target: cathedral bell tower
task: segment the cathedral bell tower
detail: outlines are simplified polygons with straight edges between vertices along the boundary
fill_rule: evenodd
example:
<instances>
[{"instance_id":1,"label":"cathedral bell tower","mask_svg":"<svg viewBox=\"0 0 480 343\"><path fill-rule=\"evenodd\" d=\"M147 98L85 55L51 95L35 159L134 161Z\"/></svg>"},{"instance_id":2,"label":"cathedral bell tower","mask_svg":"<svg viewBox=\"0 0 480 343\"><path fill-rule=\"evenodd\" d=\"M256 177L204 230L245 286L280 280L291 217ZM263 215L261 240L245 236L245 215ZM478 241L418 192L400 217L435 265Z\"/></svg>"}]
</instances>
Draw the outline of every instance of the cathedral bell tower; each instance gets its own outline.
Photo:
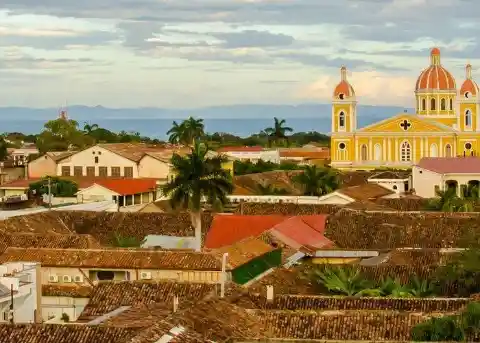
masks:
<instances>
[{"instance_id":1,"label":"cathedral bell tower","mask_svg":"<svg viewBox=\"0 0 480 343\"><path fill-rule=\"evenodd\" d=\"M466 78L461 87L459 97L459 127L460 131L480 131L479 114L480 95L479 94L480 90L477 84L472 77L472 66L468 63L465 68L466 74Z\"/></svg>"},{"instance_id":2,"label":"cathedral bell tower","mask_svg":"<svg viewBox=\"0 0 480 343\"><path fill-rule=\"evenodd\" d=\"M332 108L332 133L347 132L351 132L355 131L357 127L356 112L356 96L353 88L347 79L347 70L345 66L341 66L340 72L341 80L335 88L333 95Z\"/></svg>"}]
</instances>

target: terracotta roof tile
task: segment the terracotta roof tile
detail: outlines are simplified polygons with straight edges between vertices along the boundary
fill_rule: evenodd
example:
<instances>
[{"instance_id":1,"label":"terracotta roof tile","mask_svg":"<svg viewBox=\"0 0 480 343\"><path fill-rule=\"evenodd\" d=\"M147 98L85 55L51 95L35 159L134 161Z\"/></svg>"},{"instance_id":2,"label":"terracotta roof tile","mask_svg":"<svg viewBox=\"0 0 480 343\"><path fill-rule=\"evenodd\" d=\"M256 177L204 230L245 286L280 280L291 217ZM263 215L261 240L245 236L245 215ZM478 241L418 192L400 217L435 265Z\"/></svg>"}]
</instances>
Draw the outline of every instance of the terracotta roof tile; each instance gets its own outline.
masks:
<instances>
[{"instance_id":1,"label":"terracotta roof tile","mask_svg":"<svg viewBox=\"0 0 480 343\"><path fill-rule=\"evenodd\" d=\"M85 298L89 298L92 292L92 287L88 286L66 285L55 285L49 284L47 285L42 285L42 296L62 297Z\"/></svg>"},{"instance_id":2,"label":"terracotta roof tile","mask_svg":"<svg viewBox=\"0 0 480 343\"><path fill-rule=\"evenodd\" d=\"M135 269L202 270L221 270L221 261L211 254L205 253L191 252L161 251L142 249L62 249L8 248L0 257L0 263L16 261L35 261L39 262L44 266L61 267L104 268Z\"/></svg>"},{"instance_id":3,"label":"terracotta roof tile","mask_svg":"<svg viewBox=\"0 0 480 343\"><path fill-rule=\"evenodd\" d=\"M98 144L98 146L105 149L138 163L146 154L152 154L152 157L158 157L157 153L162 154L162 157L166 157L178 151L185 150L185 148L180 146L168 145L150 145L142 143L110 143L106 144Z\"/></svg>"},{"instance_id":4,"label":"terracotta roof tile","mask_svg":"<svg viewBox=\"0 0 480 343\"><path fill-rule=\"evenodd\" d=\"M10 234L6 233L0 233L0 253L9 247L28 248L71 248L84 249L99 248L100 244L90 235L66 234L43 234L21 233Z\"/></svg>"},{"instance_id":5,"label":"terracotta roof tile","mask_svg":"<svg viewBox=\"0 0 480 343\"><path fill-rule=\"evenodd\" d=\"M112 311L122 306L131 306L150 305L160 303L165 303L165 307L171 311L173 307L173 295L179 296L179 302L183 303L188 300L199 299L215 291L216 285L201 283L161 282L152 282L126 281L124 282L109 282L101 283L94 287L89 302L78 319L79 322L88 321Z\"/></svg>"},{"instance_id":6,"label":"terracotta roof tile","mask_svg":"<svg viewBox=\"0 0 480 343\"><path fill-rule=\"evenodd\" d=\"M273 247L267 244L260 239L255 237L249 237L230 246L225 246L218 249L213 250L213 253L221 259L224 253L228 253L227 263L232 267L230 268L236 268L252 260L276 249Z\"/></svg>"},{"instance_id":7,"label":"terracotta roof tile","mask_svg":"<svg viewBox=\"0 0 480 343\"><path fill-rule=\"evenodd\" d=\"M461 157L445 158L425 157L420 160L417 166L423 169L429 170L438 173L442 174L453 173L480 173L480 158L476 157Z\"/></svg>"},{"instance_id":8,"label":"terracotta roof tile","mask_svg":"<svg viewBox=\"0 0 480 343\"><path fill-rule=\"evenodd\" d=\"M368 178L371 179L382 179L380 180L389 179L400 179L398 180L404 179L408 179L408 178L410 174L409 172L398 172L388 171L384 171L375 174Z\"/></svg>"},{"instance_id":9,"label":"terracotta roof tile","mask_svg":"<svg viewBox=\"0 0 480 343\"><path fill-rule=\"evenodd\" d=\"M372 200L388 195L393 194L394 192L376 184L366 184L362 185L354 186L344 188L337 191L355 200L363 201L368 200Z\"/></svg>"},{"instance_id":10,"label":"terracotta roof tile","mask_svg":"<svg viewBox=\"0 0 480 343\"><path fill-rule=\"evenodd\" d=\"M0 324L0 343L24 342L33 343L88 343L92 342L105 343L117 343L130 338L136 334L136 330L119 328L92 326L66 325L59 325L55 324L49 325L21 324L9 325L11 324Z\"/></svg>"},{"instance_id":11,"label":"terracotta roof tile","mask_svg":"<svg viewBox=\"0 0 480 343\"><path fill-rule=\"evenodd\" d=\"M334 244L323 235L325 224L327 216L325 215L316 215L314 220L305 216L292 217L274 226L270 232L276 237L281 239L285 243L300 250L301 247L311 247L317 249L329 247ZM313 224L309 226L309 222ZM309 218L305 220L304 218Z\"/></svg>"},{"instance_id":12,"label":"terracotta roof tile","mask_svg":"<svg viewBox=\"0 0 480 343\"><path fill-rule=\"evenodd\" d=\"M222 147L216 150L219 152L259 152L265 150L262 146L231 146L227 147Z\"/></svg>"}]
</instances>

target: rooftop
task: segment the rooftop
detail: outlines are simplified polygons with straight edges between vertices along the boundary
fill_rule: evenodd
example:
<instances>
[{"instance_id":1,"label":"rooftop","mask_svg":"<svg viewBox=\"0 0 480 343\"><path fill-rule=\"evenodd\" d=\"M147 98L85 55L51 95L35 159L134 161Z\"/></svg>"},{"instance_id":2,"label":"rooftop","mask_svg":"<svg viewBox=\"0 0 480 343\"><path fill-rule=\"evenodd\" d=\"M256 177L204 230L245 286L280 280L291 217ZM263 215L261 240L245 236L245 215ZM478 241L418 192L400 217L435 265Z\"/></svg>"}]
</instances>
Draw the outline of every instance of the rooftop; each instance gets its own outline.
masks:
<instances>
[{"instance_id":1,"label":"rooftop","mask_svg":"<svg viewBox=\"0 0 480 343\"><path fill-rule=\"evenodd\" d=\"M151 145L143 143L109 143L107 144L98 144L97 146L105 149L138 163L146 154L152 154L153 157L157 156L167 157L171 156L175 152L185 150L184 146L177 146L168 144L162 145Z\"/></svg>"},{"instance_id":2,"label":"rooftop","mask_svg":"<svg viewBox=\"0 0 480 343\"><path fill-rule=\"evenodd\" d=\"M106 179L96 180L95 184L99 185L119 195L127 195L145 193L152 192L156 190L157 186L156 179L134 178L136 179Z\"/></svg>"},{"instance_id":3,"label":"rooftop","mask_svg":"<svg viewBox=\"0 0 480 343\"><path fill-rule=\"evenodd\" d=\"M369 183L371 184L366 184L348 187L338 190L338 192L343 194L357 201L363 201L374 200L394 193L394 192L386 188L379 185Z\"/></svg>"},{"instance_id":4,"label":"rooftop","mask_svg":"<svg viewBox=\"0 0 480 343\"><path fill-rule=\"evenodd\" d=\"M90 235L84 234L45 234L23 233L16 233L12 234L6 233L2 233L0 236L0 253L9 247L28 248L71 248L84 249L99 248L101 244Z\"/></svg>"},{"instance_id":5,"label":"rooftop","mask_svg":"<svg viewBox=\"0 0 480 343\"><path fill-rule=\"evenodd\" d=\"M476 174L480 173L480 158L476 157L457 157L447 158L424 157L418 162L417 167L435 172L441 174L447 174L451 173L456 174L469 174L471 173Z\"/></svg>"},{"instance_id":6,"label":"rooftop","mask_svg":"<svg viewBox=\"0 0 480 343\"><path fill-rule=\"evenodd\" d=\"M42 296L61 297L84 298L90 298L92 291L92 287L88 286L66 285L58 285L48 284L46 285L42 285Z\"/></svg>"},{"instance_id":7,"label":"rooftop","mask_svg":"<svg viewBox=\"0 0 480 343\"><path fill-rule=\"evenodd\" d=\"M214 254L216 254L220 259L224 253L228 253L227 262L232 268L236 268L252 260L276 249L268 244L267 244L260 239L255 237L249 237L230 246L225 246L214 250Z\"/></svg>"},{"instance_id":8,"label":"rooftop","mask_svg":"<svg viewBox=\"0 0 480 343\"><path fill-rule=\"evenodd\" d=\"M205 253L178 251L161 251L142 249L54 249L32 248L8 248L0 257L0 263L16 261L33 261L40 262L42 266L59 267L105 268L124 269L157 269L180 270L221 270L221 261L211 254Z\"/></svg>"},{"instance_id":9,"label":"rooftop","mask_svg":"<svg viewBox=\"0 0 480 343\"><path fill-rule=\"evenodd\" d=\"M91 293L90 300L78 319L79 322L88 321L96 317L101 316L122 306L129 306L150 305L158 303L167 303L165 306L171 311L173 307L173 295L178 296L180 302L201 298L210 293L214 292L216 285L201 283L159 282L124 281L126 282L110 282L100 283L94 287Z\"/></svg>"},{"instance_id":10,"label":"rooftop","mask_svg":"<svg viewBox=\"0 0 480 343\"><path fill-rule=\"evenodd\" d=\"M380 172L376 173L370 177L369 176L369 180L394 180L392 179L398 180L402 180L406 179L410 176L410 172L400 171L382 171L384 172Z\"/></svg>"}]
</instances>

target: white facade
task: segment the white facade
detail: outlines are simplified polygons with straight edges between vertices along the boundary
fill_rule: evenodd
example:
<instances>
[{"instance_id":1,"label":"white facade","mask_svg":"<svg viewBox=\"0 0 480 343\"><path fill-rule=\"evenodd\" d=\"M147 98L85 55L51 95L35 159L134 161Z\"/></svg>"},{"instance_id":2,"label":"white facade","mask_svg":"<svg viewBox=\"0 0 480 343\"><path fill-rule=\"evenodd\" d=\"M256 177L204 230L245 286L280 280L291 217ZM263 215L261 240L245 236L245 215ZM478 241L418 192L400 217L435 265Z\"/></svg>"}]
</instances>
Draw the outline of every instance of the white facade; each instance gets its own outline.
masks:
<instances>
[{"instance_id":1,"label":"white facade","mask_svg":"<svg viewBox=\"0 0 480 343\"><path fill-rule=\"evenodd\" d=\"M29 161L28 160L28 159L30 155L35 155L39 154L39 152L37 148L33 147L34 148L18 148L13 150L11 154L12 157L16 165L22 165Z\"/></svg>"},{"instance_id":2,"label":"white facade","mask_svg":"<svg viewBox=\"0 0 480 343\"><path fill-rule=\"evenodd\" d=\"M471 183L476 183L480 182L480 173L471 174L469 173L449 173L441 174L415 165L412 170L412 184L416 195L425 198L432 198L436 196L436 190L446 190L449 184L450 184L456 188L458 196L463 186L466 187Z\"/></svg>"},{"instance_id":3,"label":"white facade","mask_svg":"<svg viewBox=\"0 0 480 343\"><path fill-rule=\"evenodd\" d=\"M62 296L43 296L41 304L42 308L42 321L48 321L54 318L60 319L64 313L68 316L70 322L76 321L87 304L88 304L89 298L68 297Z\"/></svg>"},{"instance_id":4,"label":"white facade","mask_svg":"<svg viewBox=\"0 0 480 343\"><path fill-rule=\"evenodd\" d=\"M125 206L138 205L142 204L149 203L161 197L161 190L159 189L148 192L136 194L126 195L121 195L107 188L97 184L91 186L80 191L76 193L78 203L89 203L93 202L114 201L116 202L119 197L124 199L120 201L120 206Z\"/></svg>"},{"instance_id":5,"label":"white facade","mask_svg":"<svg viewBox=\"0 0 480 343\"><path fill-rule=\"evenodd\" d=\"M168 163L147 155L146 155L138 162L127 158L100 146L96 145L74 154L62 160L58 163L56 173L58 177L67 174L74 176L105 177L122 177L167 179L169 174L170 167Z\"/></svg>"},{"instance_id":6,"label":"white facade","mask_svg":"<svg viewBox=\"0 0 480 343\"><path fill-rule=\"evenodd\" d=\"M267 162L280 163L280 155L278 149L271 149L273 150L250 151L234 151L236 150L222 152L225 156L235 159L244 160L248 160L252 162L257 162L260 160Z\"/></svg>"},{"instance_id":7,"label":"white facade","mask_svg":"<svg viewBox=\"0 0 480 343\"><path fill-rule=\"evenodd\" d=\"M13 299L13 323L40 323L41 315L40 311L41 307L41 277L40 266L38 263L24 262L13 262L11 263L6 263L0 266L0 323L6 323L10 322L12 313L10 307Z\"/></svg>"},{"instance_id":8,"label":"white facade","mask_svg":"<svg viewBox=\"0 0 480 343\"><path fill-rule=\"evenodd\" d=\"M409 190L410 186L410 183L408 178L406 179L368 179L368 183L376 184L390 190L395 193L398 194L403 193Z\"/></svg>"}]
</instances>

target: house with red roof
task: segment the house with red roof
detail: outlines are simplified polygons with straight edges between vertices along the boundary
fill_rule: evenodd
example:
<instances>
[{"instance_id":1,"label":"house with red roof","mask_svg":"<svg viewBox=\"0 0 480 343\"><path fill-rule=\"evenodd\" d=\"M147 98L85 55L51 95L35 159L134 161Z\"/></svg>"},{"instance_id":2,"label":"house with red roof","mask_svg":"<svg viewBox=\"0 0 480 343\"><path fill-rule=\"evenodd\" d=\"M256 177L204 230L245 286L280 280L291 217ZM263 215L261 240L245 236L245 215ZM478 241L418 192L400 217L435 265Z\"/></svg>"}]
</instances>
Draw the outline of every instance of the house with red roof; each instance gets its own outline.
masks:
<instances>
[{"instance_id":1,"label":"house with red roof","mask_svg":"<svg viewBox=\"0 0 480 343\"><path fill-rule=\"evenodd\" d=\"M121 207L134 205L138 205L151 202L160 197L160 188L156 179L144 178L136 178L132 179L97 179L91 186L77 192L77 199L79 203L103 201L113 201Z\"/></svg>"},{"instance_id":2,"label":"house with red roof","mask_svg":"<svg viewBox=\"0 0 480 343\"><path fill-rule=\"evenodd\" d=\"M435 157L426 157L421 159L418 164L413 167L412 172L412 182L416 195L426 198L431 198L436 196L436 190L443 190L454 189L459 196L463 194L462 191L474 186L480 186L480 157L468 156L466 157L451 157L447 158Z\"/></svg>"}]
</instances>

